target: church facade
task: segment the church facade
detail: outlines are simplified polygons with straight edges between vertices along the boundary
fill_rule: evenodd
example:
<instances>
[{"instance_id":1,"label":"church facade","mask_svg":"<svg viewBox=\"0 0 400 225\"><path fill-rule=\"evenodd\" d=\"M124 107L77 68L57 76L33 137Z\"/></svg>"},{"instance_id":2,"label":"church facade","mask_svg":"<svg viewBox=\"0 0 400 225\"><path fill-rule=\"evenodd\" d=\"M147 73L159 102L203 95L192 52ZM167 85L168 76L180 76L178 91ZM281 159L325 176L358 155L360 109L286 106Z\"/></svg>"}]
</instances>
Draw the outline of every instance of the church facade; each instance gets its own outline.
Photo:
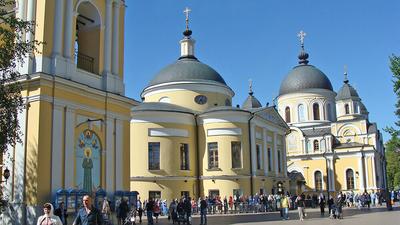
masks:
<instances>
[{"instance_id":1,"label":"church facade","mask_svg":"<svg viewBox=\"0 0 400 225\"><path fill-rule=\"evenodd\" d=\"M286 138L288 171L291 178L290 192L299 194L304 192L313 193L325 192L336 193L340 191L349 192L380 191L386 188L386 177L384 148L382 134L378 129L376 123L370 122L367 110L356 90L350 85L346 71L343 85L337 93L333 89L329 78L320 70L314 66L308 64L309 55L305 52L303 43L304 33L301 32L302 50L299 56L299 65L294 67L284 79L281 84L277 103L279 113L291 129Z\"/></svg>"},{"instance_id":2,"label":"church facade","mask_svg":"<svg viewBox=\"0 0 400 225\"><path fill-rule=\"evenodd\" d=\"M131 132L131 168L130 173L131 189L139 192L142 199L155 198L169 200L186 196L197 198L201 196L218 196L223 197L272 193L287 190L289 184L287 176L285 138L288 127L273 107L262 107L259 101L254 97L251 89L248 97L242 106L232 107L233 90L227 85L221 75L207 65L202 63L194 56L194 40L191 36L192 31L187 26L184 37L180 42L181 48L181 56L177 61L161 70L144 89L141 95L143 102L132 109Z\"/></svg>"}]
</instances>

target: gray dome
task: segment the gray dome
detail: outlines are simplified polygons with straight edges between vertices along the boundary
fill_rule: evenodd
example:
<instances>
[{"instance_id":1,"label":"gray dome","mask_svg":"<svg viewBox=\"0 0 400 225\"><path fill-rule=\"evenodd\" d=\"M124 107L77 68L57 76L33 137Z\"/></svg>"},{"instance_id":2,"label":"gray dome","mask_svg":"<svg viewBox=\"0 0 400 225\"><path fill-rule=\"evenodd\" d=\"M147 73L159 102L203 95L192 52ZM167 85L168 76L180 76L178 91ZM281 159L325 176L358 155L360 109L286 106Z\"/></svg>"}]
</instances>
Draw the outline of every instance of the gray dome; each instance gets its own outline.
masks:
<instances>
[{"instance_id":1,"label":"gray dome","mask_svg":"<svg viewBox=\"0 0 400 225\"><path fill-rule=\"evenodd\" d=\"M242 105L242 108L245 109L261 108L262 106L258 99L251 94L250 94Z\"/></svg>"},{"instance_id":2,"label":"gray dome","mask_svg":"<svg viewBox=\"0 0 400 225\"><path fill-rule=\"evenodd\" d=\"M338 93L336 97L336 100L353 99L359 99L359 96L356 90L349 84L345 81L344 85L341 88Z\"/></svg>"},{"instance_id":3,"label":"gray dome","mask_svg":"<svg viewBox=\"0 0 400 225\"><path fill-rule=\"evenodd\" d=\"M281 84L279 94L280 95L301 91L307 89L315 89L313 88L321 89L325 89L333 91L332 85L328 77L321 71L315 67L311 65L306 65L302 64L295 67L286 76Z\"/></svg>"},{"instance_id":4,"label":"gray dome","mask_svg":"<svg viewBox=\"0 0 400 225\"><path fill-rule=\"evenodd\" d=\"M188 81L211 81L219 83L226 85L226 83L219 73L207 65L199 61L194 57L182 57L174 63L169 65L163 69L150 81L149 86L157 85L157 84L173 82Z\"/></svg>"}]
</instances>

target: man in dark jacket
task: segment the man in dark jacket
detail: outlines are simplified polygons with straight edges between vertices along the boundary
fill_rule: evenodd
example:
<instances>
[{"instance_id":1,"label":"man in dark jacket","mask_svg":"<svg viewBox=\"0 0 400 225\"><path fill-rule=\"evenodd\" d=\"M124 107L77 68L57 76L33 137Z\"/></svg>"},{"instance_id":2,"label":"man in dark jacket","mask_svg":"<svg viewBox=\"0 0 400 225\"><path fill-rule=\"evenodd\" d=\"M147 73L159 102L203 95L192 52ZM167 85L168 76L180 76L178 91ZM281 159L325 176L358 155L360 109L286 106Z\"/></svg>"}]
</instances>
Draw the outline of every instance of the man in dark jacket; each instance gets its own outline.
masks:
<instances>
[{"instance_id":1,"label":"man in dark jacket","mask_svg":"<svg viewBox=\"0 0 400 225\"><path fill-rule=\"evenodd\" d=\"M124 222L126 218L129 211L129 207L126 200L122 199L120 205L118 207L117 212L118 224L124 224ZM121 222L123 223L120 223Z\"/></svg>"},{"instance_id":2,"label":"man in dark jacket","mask_svg":"<svg viewBox=\"0 0 400 225\"><path fill-rule=\"evenodd\" d=\"M207 201L203 198L205 197L202 197L200 203L200 211L201 221L200 225L204 225L207 224L207 205L208 207Z\"/></svg>"},{"instance_id":3,"label":"man in dark jacket","mask_svg":"<svg viewBox=\"0 0 400 225\"><path fill-rule=\"evenodd\" d=\"M103 221L102 216L100 211L92 205L92 201L90 196L86 194L83 198L83 207L79 210L75 219L73 223L73 225L103 225Z\"/></svg>"},{"instance_id":4,"label":"man in dark jacket","mask_svg":"<svg viewBox=\"0 0 400 225\"><path fill-rule=\"evenodd\" d=\"M63 225L67 225L67 211L65 207L64 208L64 204L65 203L61 202L60 201L59 206L56 210L55 208L54 215L55 215L59 217L63 224Z\"/></svg>"}]
</instances>

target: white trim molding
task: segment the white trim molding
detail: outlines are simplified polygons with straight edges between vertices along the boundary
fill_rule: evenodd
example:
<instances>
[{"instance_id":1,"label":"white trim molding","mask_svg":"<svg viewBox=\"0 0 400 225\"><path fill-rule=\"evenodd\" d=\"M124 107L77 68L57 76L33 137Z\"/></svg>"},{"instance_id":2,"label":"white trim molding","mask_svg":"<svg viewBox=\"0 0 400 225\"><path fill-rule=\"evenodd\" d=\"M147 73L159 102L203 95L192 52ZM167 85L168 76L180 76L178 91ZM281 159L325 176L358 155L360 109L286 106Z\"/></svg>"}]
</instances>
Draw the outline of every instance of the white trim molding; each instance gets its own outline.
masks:
<instances>
[{"instance_id":1,"label":"white trim molding","mask_svg":"<svg viewBox=\"0 0 400 225\"><path fill-rule=\"evenodd\" d=\"M227 135L234 136L238 136L242 135L242 131L241 128L218 128L214 129L207 129L207 136L229 136Z\"/></svg>"},{"instance_id":2,"label":"white trim molding","mask_svg":"<svg viewBox=\"0 0 400 225\"><path fill-rule=\"evenodd\" d=\"M166 128L149 128L148 131L148 136L155 137L189 137L189 133L188 130L184 129Z\"/></svg>"}]
</instances>

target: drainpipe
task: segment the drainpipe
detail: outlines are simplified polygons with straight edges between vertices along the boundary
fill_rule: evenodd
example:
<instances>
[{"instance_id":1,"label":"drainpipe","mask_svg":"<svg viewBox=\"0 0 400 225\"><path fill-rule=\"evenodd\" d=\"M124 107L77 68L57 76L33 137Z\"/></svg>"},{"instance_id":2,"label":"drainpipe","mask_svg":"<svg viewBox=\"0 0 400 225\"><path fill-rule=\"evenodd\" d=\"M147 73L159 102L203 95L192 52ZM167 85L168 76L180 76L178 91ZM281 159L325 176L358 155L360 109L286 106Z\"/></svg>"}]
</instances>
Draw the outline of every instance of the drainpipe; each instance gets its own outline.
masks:
<instances>
[{"instance_id":1,"label":"drainpipe","mask_svg":"<svg viewBox=\"0 0 400 225\"><path fill-rule=\"evenodd\" d=\"M251 113L251 116L248 121L248 126L249 140L249 144L250 160L250 191L250 195L253 195L253 172L252 168L253 164L252 159L252 143L251 126L251 121L254 117L254 115L255 114Z\"/></svg>"}]
</instances>

